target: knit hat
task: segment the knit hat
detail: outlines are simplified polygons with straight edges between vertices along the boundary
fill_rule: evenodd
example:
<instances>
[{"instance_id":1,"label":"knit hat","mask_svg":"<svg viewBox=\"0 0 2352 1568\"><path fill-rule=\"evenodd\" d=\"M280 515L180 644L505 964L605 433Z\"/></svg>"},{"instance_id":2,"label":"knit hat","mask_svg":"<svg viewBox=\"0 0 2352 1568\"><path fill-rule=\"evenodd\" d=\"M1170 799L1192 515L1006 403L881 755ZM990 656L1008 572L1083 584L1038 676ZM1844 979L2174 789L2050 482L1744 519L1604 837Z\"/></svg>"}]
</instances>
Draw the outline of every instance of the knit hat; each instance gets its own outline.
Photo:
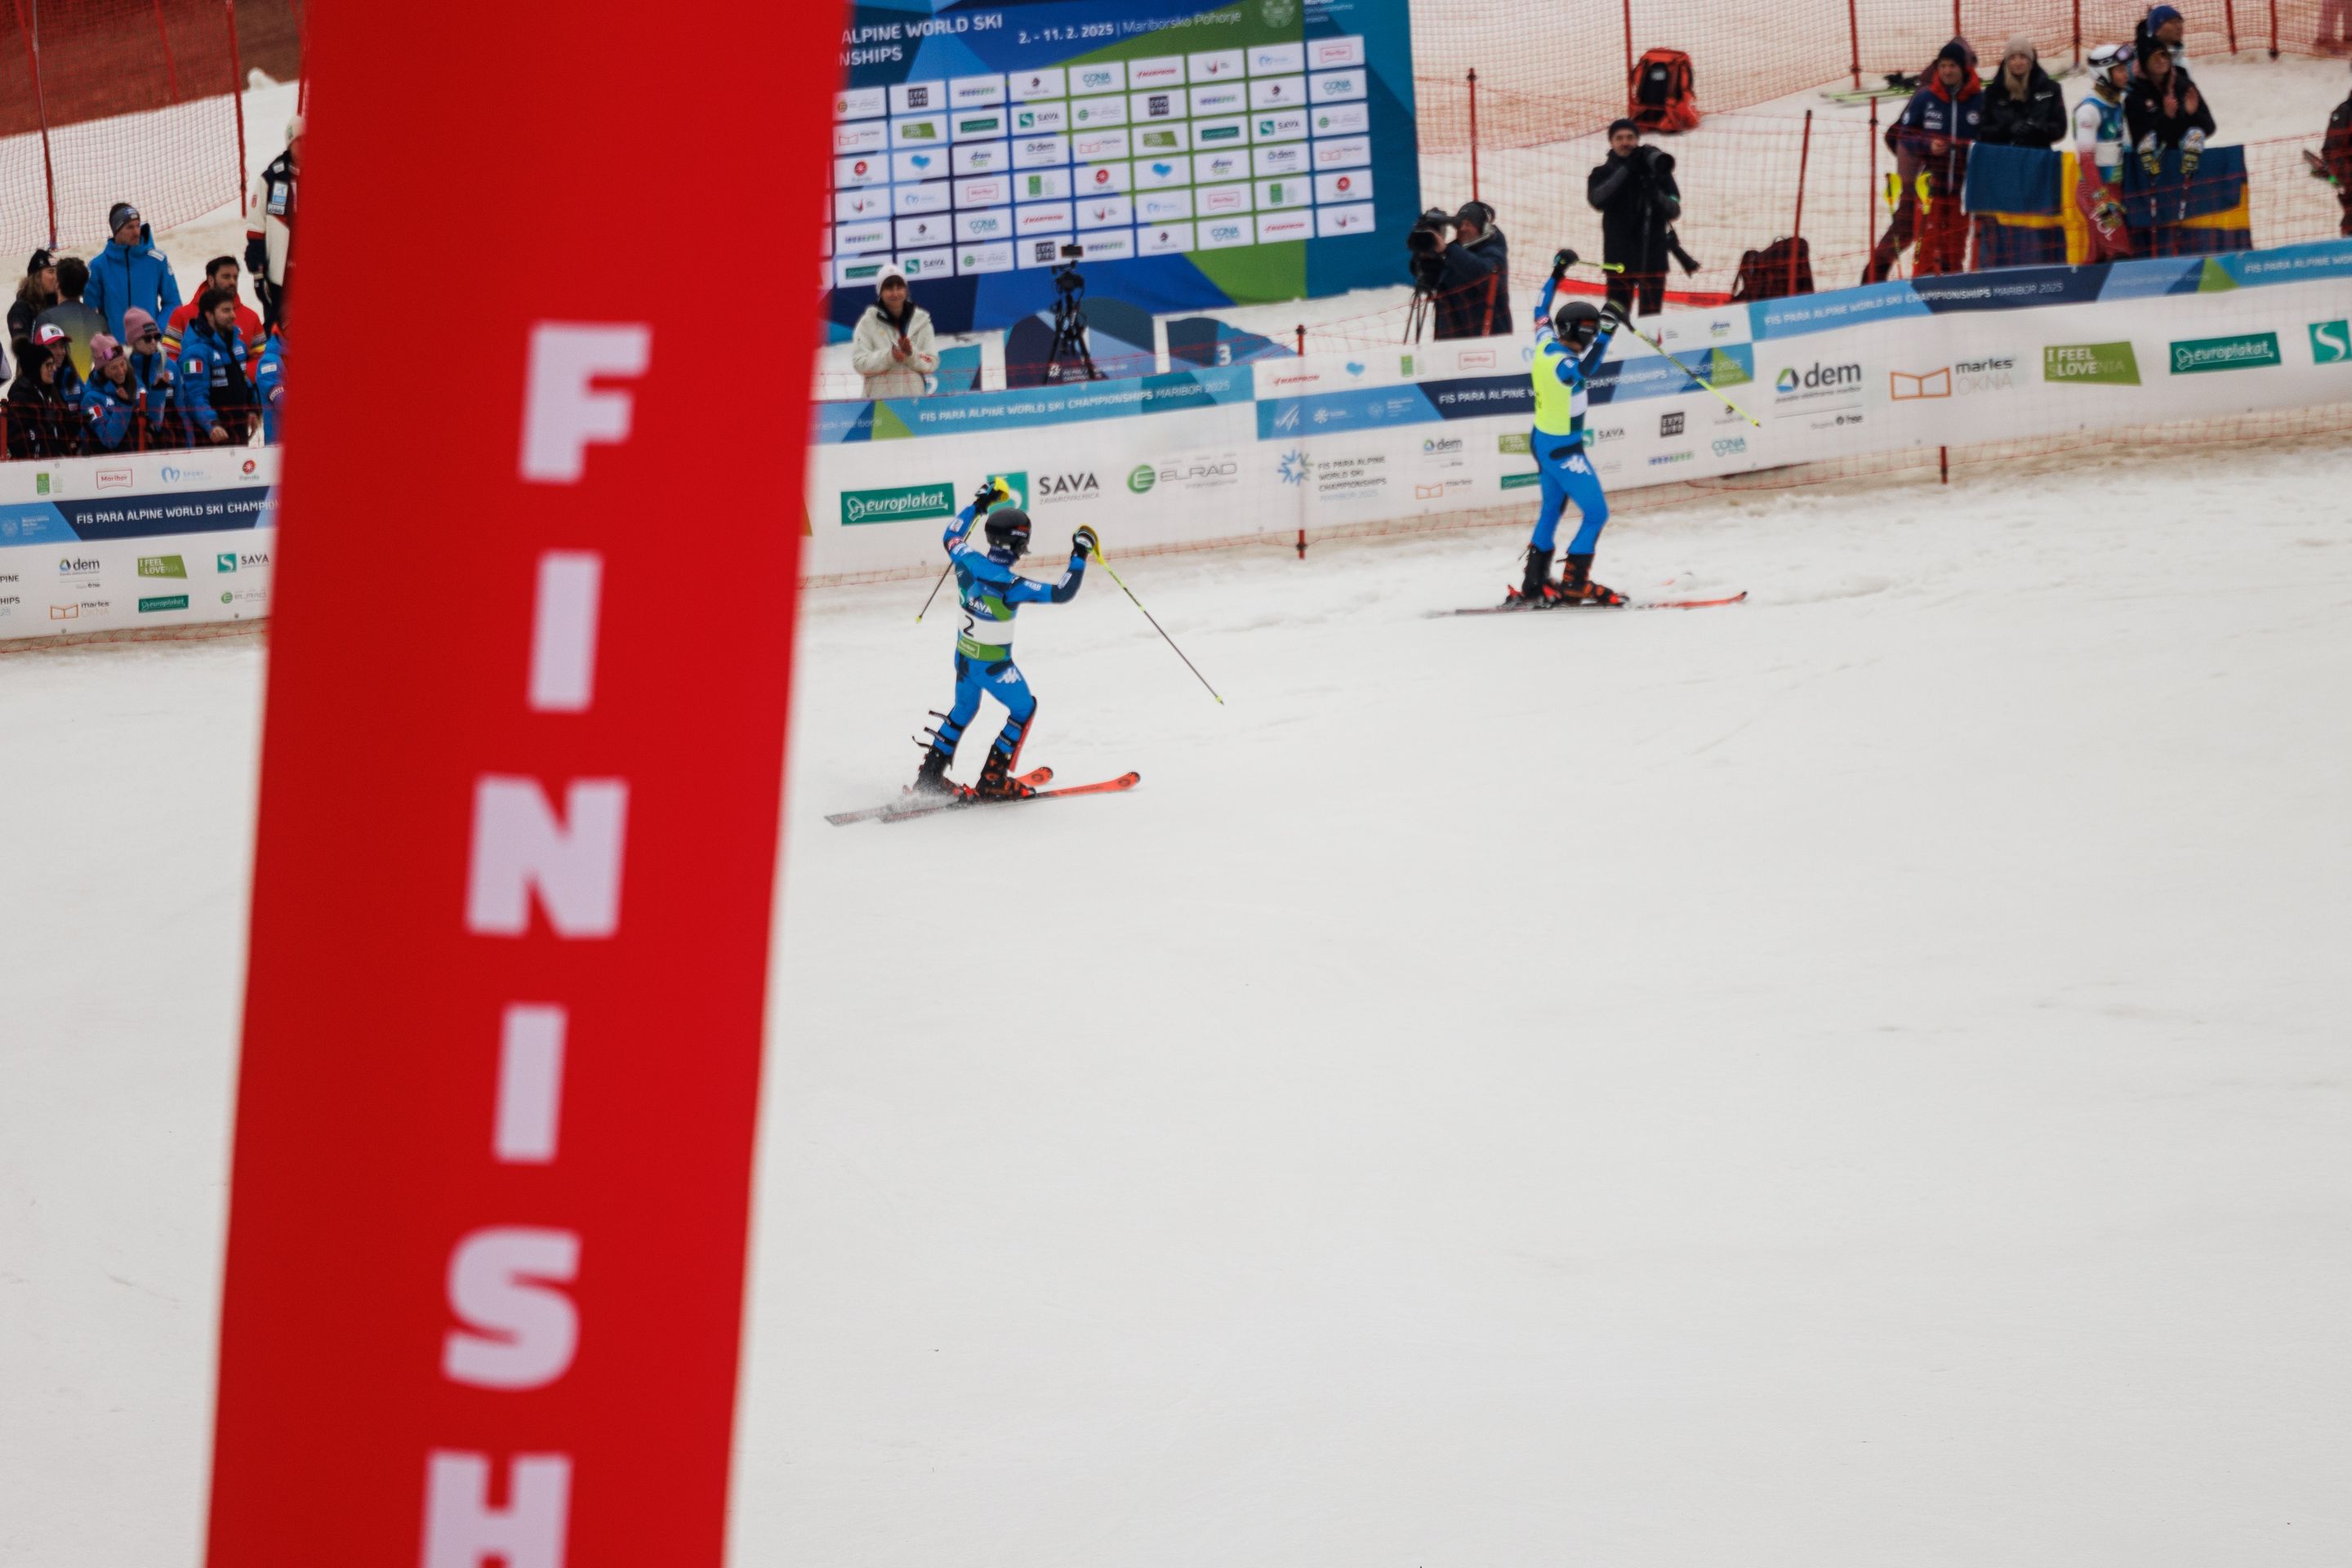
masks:
<instances>
[{"instance_id":1,"label":"knit hat","mask_svg":"<svg viewBox=\"0 0 2352 1568\"><path fill-rule=\"evenodd\" d=\"M2152 8L2147 17L2147 31L2152 35L2167 23L2183 20L2181 13L2170 5L2160 5Z\"/></svg>"},{"instance_id":2,"label":"knit hat","mask_svg":"<svg viewBox=\"0 0 2352 1568\"><path fill-rule=\"evenodd\" d=\"M137 223L141 221L140 214L133 205L124 202L119 202L110 206L108 223L108 232L110 237L121 230L126 223Z\"/></svg>"},{"instance_id":3,"label":"knit hat","mask_svg":"<svg viewBox=\"0 0 2352 1568\"><path fill-rule=\"evenodd\" d=\"M1621 118L1612 121L1608 128L1608 135L1612 138L1616 132L1622 130L1633 132L1638 136L1641 129L1637 122L1628 118Z\"/></svg>"},{"instance_id":4,"label":"knit hat","mask_svg":"<svg viewBox=\"0 0 2352 1568\"><path fill-rule=\"evenodd\" d=\"M122 346L114 337L101 333L92 337L89 347L90 361L93 367L101 366L109 363L122 353Z\"/></svg>"},{"instance_id":5,"label":"knit hat","mask_svg":"<svg viewBox=\"0 0 2352 1568\"><path fill-rule=\"evenodd\" d=\"M1974 52L1963 39L1956 37L1940 49L1936 58L1937 62L1948 60L1959 65L1965 69L1971 68L1976 65Z\"/></svg>"},{"instance_id":6,"label":"knit hat","mask_svg":"<svg viewBox=\"0 0 2352 1568\"><path fill-rule=\"evenodd\" d=\"M135 344L149 331L157 329L152 314L141 308L133 307L125 310L123 340Z\"/></svg>"},{"instance_id":7,"label":"knit hat","mask_svg":"<svg viewBox=\"0 0 2352 1568\"><path fill-rule=\"evenodd\" d=\"M907 282L906 275L901 268L894 266L885 268L877 283L877 290L894 280L904 286Z\"/></svg>"},{"instance_id":8,"label":"knit hat","mask_svg":"<svg viewBox=\"0 0 2352 1568\"><path fill-rule=\"evenodd\" d=\"M2005 64L2009 58L2023 53L2031 61L2038 63L2038 50L2032 38L2026 34L2021 33L2011 37L2004 47L2002 58Z\"/></svg>"}]
</instances>

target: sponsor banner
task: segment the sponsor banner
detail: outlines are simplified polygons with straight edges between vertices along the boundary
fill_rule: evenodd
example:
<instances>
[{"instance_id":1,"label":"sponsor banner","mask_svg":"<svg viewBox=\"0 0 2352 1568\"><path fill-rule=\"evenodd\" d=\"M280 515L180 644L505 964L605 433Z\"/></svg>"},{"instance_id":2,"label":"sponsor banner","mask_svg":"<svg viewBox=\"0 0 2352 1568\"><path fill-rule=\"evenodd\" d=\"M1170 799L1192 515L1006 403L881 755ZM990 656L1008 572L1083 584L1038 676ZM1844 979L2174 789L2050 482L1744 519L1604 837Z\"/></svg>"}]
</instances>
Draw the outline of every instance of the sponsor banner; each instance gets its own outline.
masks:
<instances>
[{"instance_id":1,"label":"sponsor banner","mask_svg":"<svg viewBox=\"0 0 2352 1568\"><path fill-rule=\"evenodd\" d=\"M2030 268L1989 285L1983 276L1857 289L1731 310L1667 311L1653 329L1680 359L1762 423L1758 428L1656 353L1622 333L1592 380L1584 452L1608 486L1625 489L1898 449L2307 405L2340 398L2352 356L2352 330L2328 258L2348 246L2316 247L2265 287L2210 286L2203 258L2163 264L2153 276L2170 291L2084 299L2082 286ZM936 550L935 519L900 528L841 524L842 494L951 479L961 494L991 468L1068 469L1081 453L1102 494L1086 514L1132 548L1502 504L1535 483L1529 341L1498 337L1364 347L1346 354L1255 358L1213 400L1185 387L1168 402L1131 383L821 408L809 559L814 574L923 568ZM1213 508L1170 503L1189 492L1160 476L1189 454L1215 469L1238 451L1239 471ZM1767 305L1858 324L1775 332ZM963 445L954 405L969 403L983 437ZM889 437L912 435L940 445L915 460ZM1148 467L1150 487L1128 483Z\"/></svg>"},{"instance_id":2,"label":"sponsor banner","mask_svg":"<svg viewBox=\"0 0 2352 1568\"><path fill-rule=\"evenodd\" d=\"M1251 396L1251 366L1198 367L1157 375L946 397L892 399L877 404L830 404L819 405L812 438L820 445L887 440L900 437L1158 415L1225 403L1247 403Z\"/></svg>"}]
</instances>

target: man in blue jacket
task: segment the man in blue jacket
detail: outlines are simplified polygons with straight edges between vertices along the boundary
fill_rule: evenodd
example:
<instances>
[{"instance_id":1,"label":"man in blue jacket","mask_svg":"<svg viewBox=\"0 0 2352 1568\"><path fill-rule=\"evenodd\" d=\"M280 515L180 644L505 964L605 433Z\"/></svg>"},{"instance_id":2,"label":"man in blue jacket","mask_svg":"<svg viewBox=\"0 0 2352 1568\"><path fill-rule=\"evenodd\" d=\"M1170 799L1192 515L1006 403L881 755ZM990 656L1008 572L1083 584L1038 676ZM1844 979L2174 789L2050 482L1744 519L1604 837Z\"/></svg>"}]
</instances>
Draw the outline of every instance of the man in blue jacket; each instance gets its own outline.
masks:
<instances>
[{"instance_id":1,"label":"man in blue jacket","mask_svg":"<svg viewBox=\"0 0 2352 1568\"><path fill-rule=\"evenodd\" d=\"M93 455L139 449L142 445L137 428L141 389L129 374L129 355L112 337L100 333L90 343L92 373L79 397L85 426L86 450Z\"/></svg>"},{"instance_id":2,"label":"man in blue jacket","mask_svg":"<svg viewBox=\"0 0 2352 1568\"><path fill-rule=\"evenodd\" d=\"M133 205L118 202L110 212L109 226L112 239L91 262L85 301L105 317L108 334L122 339L125 312L133 307L144 310L158 321L168 321L183 300L168 259L152 244L152 236Z\"/></svg>"},{"instance_id":3,"label":"man in blue jacket","mask_svg":"<svg viewBox=\"0 0 2352 1568\"><path fill-rule=\"evenodd\" d=\"M235 320L236 297L209 288L199 298L199 312L184 335L177 374L178 406L197 440L216 445L248 442L254 399L245 374L243 344Z\"/></svg>"}]
</instances>

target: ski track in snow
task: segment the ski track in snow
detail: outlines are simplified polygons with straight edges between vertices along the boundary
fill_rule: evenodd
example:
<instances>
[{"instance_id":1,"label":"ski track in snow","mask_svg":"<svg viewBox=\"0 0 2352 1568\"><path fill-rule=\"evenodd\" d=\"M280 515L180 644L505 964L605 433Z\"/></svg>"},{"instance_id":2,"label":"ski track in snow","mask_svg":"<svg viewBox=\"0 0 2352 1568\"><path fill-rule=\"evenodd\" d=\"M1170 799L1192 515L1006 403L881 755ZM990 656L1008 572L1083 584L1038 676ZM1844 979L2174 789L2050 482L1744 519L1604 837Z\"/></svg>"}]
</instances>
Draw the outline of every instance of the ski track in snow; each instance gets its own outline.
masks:
<instances>
[{"instance_id":1,"label":"ski track in snow","mask_svg":"<svg viewBox=\"0 0 2352 1568\"><path fill-rule=\"evenodd\" d=\"M1519 543L1505 530L1118 562L1127 581L1228 699L1217 707L1102 574L1070 605L1025 611L1017 647L1044 707L1027 757L1073 784L1140 769L1129 795L835 829L822 814L889 799L917 760L907 737L950 695L951 617L917 626L918 582L826 592L804 603L734 1508L740 1563L1802 1565L2341 1563L2352 1552L2340 1458L2352 1433L2344 974L2348 552L2341 442L2252 451L2093 459L1959 482L1739 497L1620 518L1598 569L1621 588L1753 594L1746 605L1664 615L1426 618L1500 595ZM239 642L55 649L0 656L15 886L0 919L0 1563L198 1562L263 647Z\"/></svg>"}]
</instances>

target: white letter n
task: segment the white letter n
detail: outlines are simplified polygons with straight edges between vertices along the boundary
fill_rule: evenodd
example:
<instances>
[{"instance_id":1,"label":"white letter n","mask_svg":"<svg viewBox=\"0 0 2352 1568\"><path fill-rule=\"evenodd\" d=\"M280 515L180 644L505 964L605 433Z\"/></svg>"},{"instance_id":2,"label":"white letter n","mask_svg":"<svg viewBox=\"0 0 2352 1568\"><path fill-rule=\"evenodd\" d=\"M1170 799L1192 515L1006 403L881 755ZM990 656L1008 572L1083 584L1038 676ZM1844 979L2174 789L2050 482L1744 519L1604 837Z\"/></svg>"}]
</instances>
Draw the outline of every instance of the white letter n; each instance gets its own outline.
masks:
<instances>
[{"instance_id":1,"label":"white letter n","mask_svg":"<svg viewBox=\"0 0 2352 1568\"><path fill-rule=\"evenodd\" d=\"M564 815L559 819L536 779L484 774L477 783L466 913L467 931L479 935L522 936L529 927L530 893L535 887L549 923L559 936L573 940L612 937L617 927L628 784L620 779L574 780L568 787Z\"/></svg>"},{"instance_id":2,"label":"white letter n","mask_svg":"<svg viewBox=\"0 0 2352 1568\"><path fill-rule=\"evenodd\" d=\"M572 1461L564 1455L516 1455L509 1470L508 1507L494 1510L489 1504L490 1460L483 1454L437 1450L429 1453L422 1568L481 1568L493 1560L509 1568L564 1568Z\"/></svg>"},{"instance_id":3,"label":"white letter n","mask_svg":"<svg viewBox=\"0 0 2352 1568\"><path fill-rule=\"evenodd\" d=\"M632 399L627 392L593 388L596 376L642 377L650 361L650 327L645 324L584 325L538 322L531 327L520 471L525 481L574 485L583 478L586 445L625 443L631 430Z\"/></svg>"}]
</instances>

